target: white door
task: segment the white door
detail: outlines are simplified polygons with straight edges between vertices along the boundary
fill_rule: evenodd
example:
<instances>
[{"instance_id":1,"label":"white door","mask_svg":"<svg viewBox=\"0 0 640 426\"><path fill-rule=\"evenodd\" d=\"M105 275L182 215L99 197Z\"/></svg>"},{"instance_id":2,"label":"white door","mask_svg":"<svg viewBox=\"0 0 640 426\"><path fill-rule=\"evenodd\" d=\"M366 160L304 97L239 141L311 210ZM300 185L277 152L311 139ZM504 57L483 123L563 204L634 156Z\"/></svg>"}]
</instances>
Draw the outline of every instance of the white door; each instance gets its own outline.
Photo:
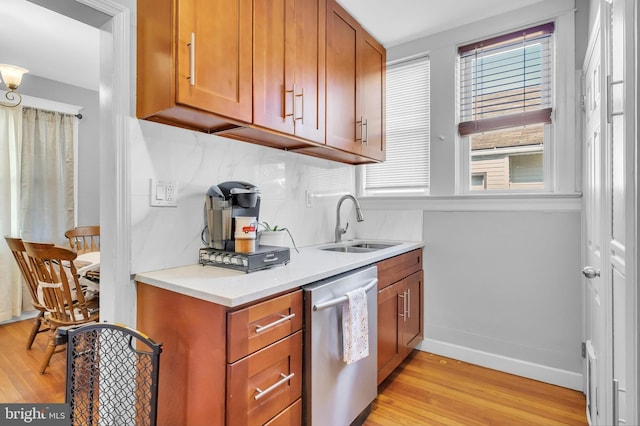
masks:
<instances>
[{"instance_id":1,"label":"white door","mask_svg":"<svg viewBox=\"0 0 640 426\"><path fill-rule=\"evenodd\" d=\"M585 252L584 279L585 288L586 348L584 373L588 421L593 425L636 424L637 404L635 400L636 350L634 344L636 340L635 299L635 259L633 255L636 213L633 195L635 188L634 143L636 129L624 110L633 108L634 99L632 84L634 56L633 27L625 17L625 7L633 12L634 3L627 0L601 1L583 69L583 88L585 96L584 153Z\"/></svg>"},{"instance_id":2,"label":"white door","mask_svg":"<svg viewBox=\"0 0 640 426\"><path fill-rule=\"evenodd\" d=\"M605 192L607 256L604 260L606 267L606 280L611 289L612 299L612 379L612 425L629 424L628 399L630 395L627 391L629 381L627 363L630 349L627 345L627 330L626 323L633 324L633 305L627 310L627 297L633 295L633 290L626 287L631 283L627 279L627 217L626 213L627 185L625 112L625 62L630 59L625 57L625 0L615 0L605 4L603 9L606 32L606 82L607 98L606 116L607 126L605 143L606 151L605 176L606 188Z\"/></svg>"},{"instance_id":3,"label":"white door","mask_svg":"<svg viewBox=\"0 0 640 426\"><path fill-rule=\"evenodd\" d=\"M585 115L584 132L584 187L585 265L583 270L585 290L585 331L586 347L584 371L587 405L586 410L589 424L594 425L605 424L606 399L605 378L607 360L606 337L607 294L601 274L603 267L602 206L603 173L602 169L603 157L603 148L601 128L601 89L602 85L601 66L601 37L599 19L596 19L596 25L592 32L583 70L583 86Z\"/></svg>"}]
</instances>

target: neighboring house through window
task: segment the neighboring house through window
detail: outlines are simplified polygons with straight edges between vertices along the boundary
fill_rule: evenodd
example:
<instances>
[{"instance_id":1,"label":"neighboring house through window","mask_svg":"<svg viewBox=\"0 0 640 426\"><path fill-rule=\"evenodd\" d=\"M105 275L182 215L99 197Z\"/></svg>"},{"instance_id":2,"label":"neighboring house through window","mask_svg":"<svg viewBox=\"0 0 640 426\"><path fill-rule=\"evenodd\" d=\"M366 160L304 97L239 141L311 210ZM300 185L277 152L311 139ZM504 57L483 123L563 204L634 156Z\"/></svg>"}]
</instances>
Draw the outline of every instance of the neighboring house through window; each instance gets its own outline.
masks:
<instances>
[{"instance_id":1,"label":"neighboring house through window","mask_svg":"<svg viewBox=\"0 0 640 426\"><path fill-rule=\"evenodd\" d=\"M549 148L551 144L551 131L553 96L553 39L554 23L548 23L459 47L459 115L458 131L465 147L465 182L462 192L471 191L501 190L532 191L549 190Z\"/></svg>"}]
</instances>

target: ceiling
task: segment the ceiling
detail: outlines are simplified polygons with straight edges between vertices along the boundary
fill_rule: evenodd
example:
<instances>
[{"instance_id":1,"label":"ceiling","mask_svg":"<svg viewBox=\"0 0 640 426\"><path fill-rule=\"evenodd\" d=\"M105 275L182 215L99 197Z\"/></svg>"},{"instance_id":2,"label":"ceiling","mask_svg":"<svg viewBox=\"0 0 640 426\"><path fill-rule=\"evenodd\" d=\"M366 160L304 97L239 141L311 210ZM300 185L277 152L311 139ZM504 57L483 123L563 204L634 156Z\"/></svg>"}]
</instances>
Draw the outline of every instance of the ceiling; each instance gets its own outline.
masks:
<instances>
[{"instance_id":1,"label":"ceiling","mask_svg":"<svg viewBox=\"0 0 640 426\"><path fill-rule=\"evenodd\" d=\"M7 63L24 67L30 70L30 74L94 90L99 90L99 31L95 28L49 10L25 0L2 0L0 11L0 63ZM435 33L526 6L543 0L337 0L348 11L377 39L387 48L417 38Z\"/></svg>"}]
</instances>

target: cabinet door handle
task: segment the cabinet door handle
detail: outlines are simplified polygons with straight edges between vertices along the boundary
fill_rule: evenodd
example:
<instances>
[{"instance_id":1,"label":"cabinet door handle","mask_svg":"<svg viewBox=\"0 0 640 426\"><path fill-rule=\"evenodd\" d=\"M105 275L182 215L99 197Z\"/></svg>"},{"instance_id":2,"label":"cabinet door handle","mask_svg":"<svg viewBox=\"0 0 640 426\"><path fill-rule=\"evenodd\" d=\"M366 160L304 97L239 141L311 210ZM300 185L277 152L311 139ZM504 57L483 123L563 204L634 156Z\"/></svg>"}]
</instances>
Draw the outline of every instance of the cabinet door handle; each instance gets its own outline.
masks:
<instances>
[{"instance_id":1,"label":"cabinet door handle","mask_svg":"<svg viewBox=\"0 0 640 426\"><path fill-rule=\"evenodd\" d=\"M363 118L361 117L360 116L360 120L356 122L356 126L357 125L359 124L360 128L360 138L357 138L354 140L358 141L362 141L360 142L363 143Z\"/></svg>"},{"instance_id":2,"label":"cabinet door handle","mask_svg":"<svg viewBox=\"0 0 640 426\"><path fill-rule=\"evenodd\" d=\"M295 94L294 97L294 124L296 120L300 120L302 125L303 123L304 125L304 88L302 88L300 94ZM299 117L295 116L295 103L296 97L300 97L301 99L301 114ZM295 84L294 86L294 93L295 91Z\"/></svg>"},{"instance_id":3,"label":"cabinet door handle","mask_svg":"<svg viewBox=\"0 0 640 426\"><path fill-rule=\"evenodd\" d=\"M624 111L620 111L614 112L613 109L613 85L623 84L624 82L623 80L619 80L613 81L611 75L607 75L606 82L606 90L607 90L606 94L607 108L607 124L612 124L612 116L624 115Z\"/></svg>"},{"instance_id":4,"label":"cabinet door handle","mask_svg":"<svg viewBox=\"0 0 640 426\"><path fill-rule=\"evenodd\" d=\"M284 90L285 96L283 96L283 107L284 117L292 117L293 122L295 123L296 115L296 108L295 104L296 96L296 85L294 84L293 83L292 90ZM287 93L291 93L292 105L292 113L287 115L286 110L286 94L289 94Z\"/></svg>"},{"instance_id":5,"label":"cabinet door handle","mask_svg":"<svg viewBox=\"0 0 640 426\"><path fill-rule=\"evenodd\" d=\"M296 313L293 313L289 315L281 315L281 318L271 323L264 326L256 325L255 333L257 334L276 326L289 320L295 317Z\"/></svg>"},{"instance_id":6,"label":"cabinet door handle","mask_svg":"<svg viewBox=\"0 0 640 426\"><path fill-rule=\"evenodd\" d=\"M361 130L363 126L364 128L364 134L362 138L362 143L368 146L368 120L366 119L364 119L364 121L361 126Z\"/></svg>"},{"instance_id":7,"label":"cabinet door handle","mask_svg":"<svg viewBox=\"0 0 640 426\"><path fill-rule=\"evenodd\" d=\"M406 292L403 292L402 295L399 295L397 296L403 300L403 305L402 314L398 314L399 317L403 318L403 321L406 322L407 316L407 301Z\"/></svg>"},{"instance_id":8,"label":"cabinet door handle","mask_svg":"<svg viewBox=\"0 0 640 426\"><path fill-rule=\"evenodd\" d=\"M288 381L293 377L294 377L295 373L292 373L288 376L283 373L280 373L280 377L283 377L280 380L266 389L264 391L259 388L256 388L256 392L258 392L254 397L255 400L258 400L274 390Z\"/></svg>"},{"instance_id":9,"label":"cabinet door handle","mask_svg":"<svg viewBox=\"0 0 640 426\"><path fill-rule=\"evenodd\" d=\"M410 313L411 307L410 303L411 299L410 294L410 289L407 289L407 318L411 319L410 318Z\"/></svg>"},{"instance_id":10,"label":"cabinet door handle","mask_svg":"<svg viewBox=\"0 0 640 426\"><path fill-rule=\"evenodd\" d=\"M189 46L189 74L188 78L191 86L195 86L195 33L193 32L191 33L190 42L186 44Z\"/></svg>"}]
</instances>

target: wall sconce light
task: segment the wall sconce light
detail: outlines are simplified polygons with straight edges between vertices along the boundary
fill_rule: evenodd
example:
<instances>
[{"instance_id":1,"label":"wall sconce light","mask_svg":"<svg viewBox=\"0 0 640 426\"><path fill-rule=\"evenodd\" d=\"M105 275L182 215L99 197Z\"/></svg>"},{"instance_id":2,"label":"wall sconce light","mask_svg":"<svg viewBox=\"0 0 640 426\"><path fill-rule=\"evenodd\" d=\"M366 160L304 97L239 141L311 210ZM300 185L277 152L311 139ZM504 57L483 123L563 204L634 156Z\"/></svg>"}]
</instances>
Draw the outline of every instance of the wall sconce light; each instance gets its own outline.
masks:
<instances>
[{"instance_id":1,"label":"wall sconce light","mask_svg":"<svg viewBox=\"0 0 640 426\"><path fill-rule=\"evenodd\" d=\"M22 77L29 70L16 66L4 64L0 64L0 75L8 90L5 94L5 98L11 102L0 102L0 105L8 107L16 107L21 103L22 99L21 95L16 91L21 83Z\"/></svg>"}]
</instances>

